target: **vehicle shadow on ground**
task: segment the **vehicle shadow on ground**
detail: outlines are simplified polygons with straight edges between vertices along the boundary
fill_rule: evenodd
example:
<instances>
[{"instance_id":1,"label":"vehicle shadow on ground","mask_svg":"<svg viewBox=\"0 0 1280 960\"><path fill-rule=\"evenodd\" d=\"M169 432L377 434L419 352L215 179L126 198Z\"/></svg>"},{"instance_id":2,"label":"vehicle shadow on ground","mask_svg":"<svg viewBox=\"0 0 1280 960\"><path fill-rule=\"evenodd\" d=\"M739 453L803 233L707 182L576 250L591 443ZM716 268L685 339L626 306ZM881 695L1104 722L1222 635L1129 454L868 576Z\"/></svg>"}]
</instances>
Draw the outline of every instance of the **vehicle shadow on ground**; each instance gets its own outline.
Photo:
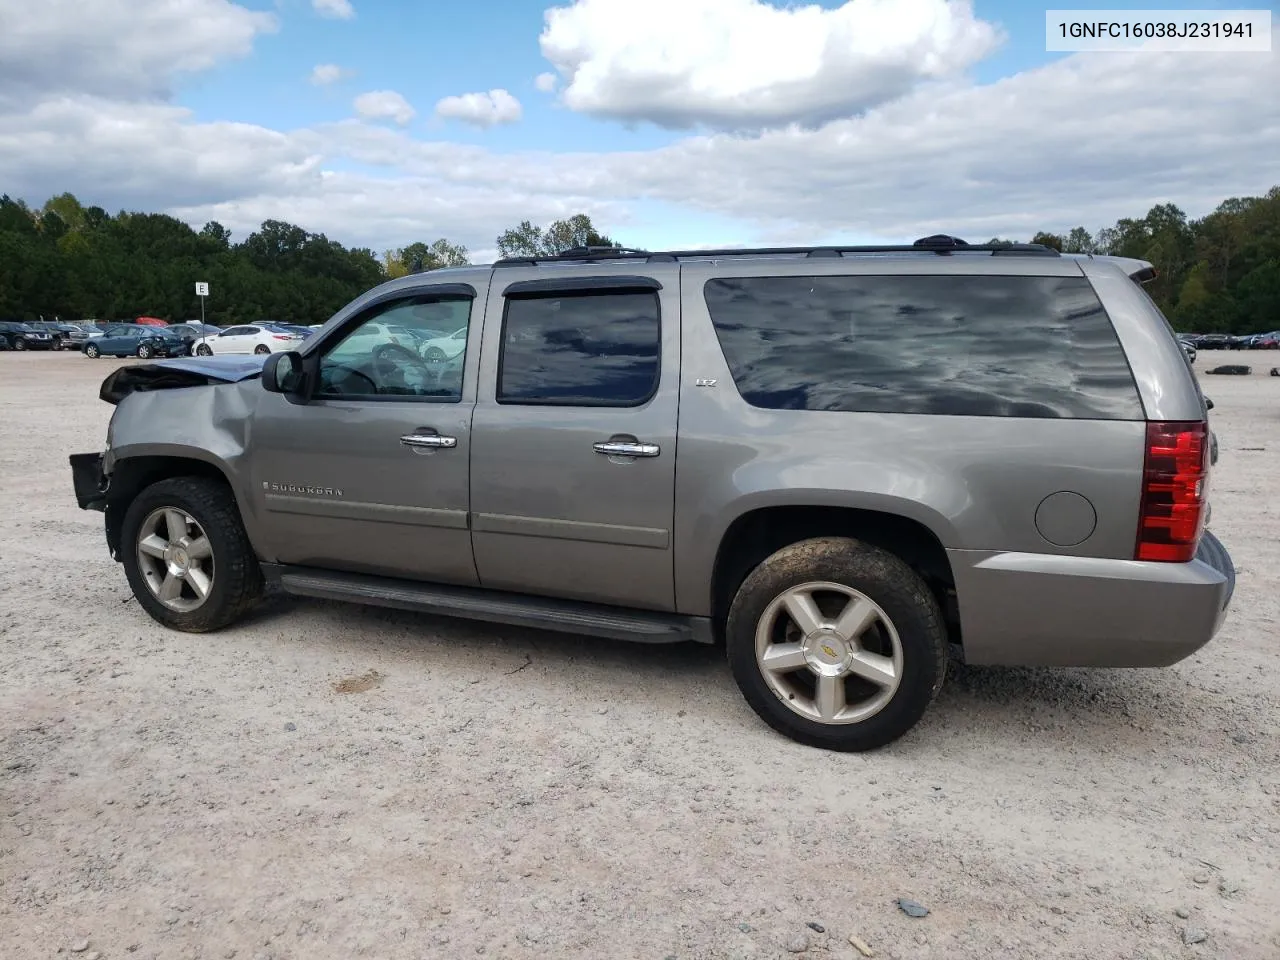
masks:
<instances>
[{"instance_id":1,"label":"vehicle shadow on ground","mask_svg":"<svg viewBox=\"0 0 1280 960\"><path fill-rule=\"evenodd\" d=\"M701 709L736 716L750 711L740 697L721 648L692 643L648 645L516 627L498 626L419 613L298 598L274 594L242 624L249 628L297 622L301 642L348 654L365 647L393 654L427 670L473 670L478 662L488 662L505 675L536 666L553 685L559 672L571 685L584 665L590 665L596 683L617 679L610 695L623 696L651 683L660 686L673 701L698 701ZM918 729L922 745L939 726L958 736L981 729L983 737L990 737L992 724L1005 730L1010 741L1057 740L1059 731L1069 730L1073 736L1113 735L1120 727L1140 736L1147 723L1187 715L1202 708L1184 678L1170 670L1131 670L980 667L951 662L946 684ZM724 695L707 696L712 688Z\"/></svg>"}]
</instances>

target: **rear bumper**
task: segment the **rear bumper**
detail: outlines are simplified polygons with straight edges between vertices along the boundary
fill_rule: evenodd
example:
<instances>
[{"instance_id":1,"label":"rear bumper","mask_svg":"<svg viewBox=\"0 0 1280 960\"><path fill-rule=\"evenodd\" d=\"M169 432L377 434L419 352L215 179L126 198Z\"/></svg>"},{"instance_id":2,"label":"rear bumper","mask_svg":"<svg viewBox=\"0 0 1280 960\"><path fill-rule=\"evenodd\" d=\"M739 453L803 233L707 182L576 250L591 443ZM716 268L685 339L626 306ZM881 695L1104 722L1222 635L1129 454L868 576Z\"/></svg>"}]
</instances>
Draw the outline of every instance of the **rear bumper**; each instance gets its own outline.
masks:
<instances>
[{"instance_id":1,"label":"rear bumper","mask_svg":"<svg viewBox=\"0 0 1280 960\"><path fill-rule=\"evenodd\" d=\"M1177 564L1024 553L994 553L987 551L948 551L955 575L965 659L968 663L1035 666L1157 667L1171 665L1195 653L1213 638L1223 621L1234 592L1236 574L1228 552L1212 533L1206 532L1194 561Z\"/></svg>"}]
</instances>

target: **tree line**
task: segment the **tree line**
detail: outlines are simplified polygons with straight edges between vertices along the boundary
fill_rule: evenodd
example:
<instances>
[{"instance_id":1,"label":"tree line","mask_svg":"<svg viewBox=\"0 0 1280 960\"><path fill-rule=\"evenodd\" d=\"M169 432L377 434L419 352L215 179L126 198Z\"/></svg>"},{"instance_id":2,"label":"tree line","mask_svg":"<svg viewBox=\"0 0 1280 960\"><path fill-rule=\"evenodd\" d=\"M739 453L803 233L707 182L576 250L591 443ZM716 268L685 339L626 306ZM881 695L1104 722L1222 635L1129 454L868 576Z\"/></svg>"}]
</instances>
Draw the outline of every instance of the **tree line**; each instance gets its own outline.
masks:
<instances>
[{"instance_id":1,"label":"tree line","mask_svg":"<svg viewBox=\"0 0 1280 960\"><path fill-rule=\"evenodd\" d=\"M469 263L468 249L444 239L385 250L380 256L368 248L347 248L335 240L287 222L269 219L238 243L223 225L211 221L198 230L170 215L121 211L113 216L100 207L83 205L74 195L65 192L37 208L0 194L0 320L129 320L145 315L176 321L200 318L196 281L210 283L205 319L222 326L265 320L308 324L322 321L359 294L386 280L414 272ZM581 244L611 245L581 213L543 228L524 221L495 240L502 255L546 255Z\"/></svg>"},{"instance_id":2,"label":"tree line","mask_svg":"<svg viewBox=\"0 0 1280 960\"><path fill-rule=\"evenodd\" d=\"M197 280L211 284L206 319L222 325L267 320L296 323L319 323L357 295L388 278L470 262L467 248L442 239L382 251L351 247L283 221L268 220L238 243L221 224L211 221L198 230L169 215L122 211L114 216L65 192L37 208L0 195L0 320L161 318L177 320L198 318L200 307L193 287ZM1152 262L1159 275L1146 289L1180 331L1247 333L1280 329L1280 186L1263 196L1228 199L1204 218L1190 220L1176 204L1157 204L1141 219L1125 218L1092 234L1082 226L1061 234L1041 232L1030 238L1065 252L1119 255ZM579 246L620 246L598 230L586 214L578 214L543 227L526 220L500 234L494 242L501 256L546 256Z\"/></svg>"},{"instance_id":3,"label":"tree line","mask_svg":"<svg viewBox=\"0 0 1280 960\"><path fill-rule=\"evenodd\" d=\"M1068 253L1090 253L1129 257L1151 262L1158 276L1144 287L1178 331L1242 334L1280 330L1280 185L1260 197L1230 198L1201 219L1190 220L1176 204L1157 204L1141 219L1126 218L1091 235L1084 227L1076 227L1065 234L1038 233L1031 239Z\"/></svg>"}]
</instances>

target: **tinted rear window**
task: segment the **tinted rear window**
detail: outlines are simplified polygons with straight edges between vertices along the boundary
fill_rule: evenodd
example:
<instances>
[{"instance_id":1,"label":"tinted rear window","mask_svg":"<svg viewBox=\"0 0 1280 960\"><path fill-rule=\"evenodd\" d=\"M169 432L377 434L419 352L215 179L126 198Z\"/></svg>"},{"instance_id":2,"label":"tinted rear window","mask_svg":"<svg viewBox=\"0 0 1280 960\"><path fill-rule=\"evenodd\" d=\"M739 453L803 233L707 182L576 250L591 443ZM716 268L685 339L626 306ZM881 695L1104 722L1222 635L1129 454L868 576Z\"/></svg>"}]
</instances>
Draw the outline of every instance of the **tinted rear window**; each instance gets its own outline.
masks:
<instances>
[{"instance_id":1,"label":"tinted rear window","mask_svg":"<svg viewBox=\"0 0 1280 960\"><path fill-rule=\"evenodd\" d=\"M639 406L651 398L657 385L660 365L660 315L657 295L648 291L641 293L578 293L512 297L507 302L496 397L499 403L580 406Z\"/></svg>"},{"instance_id":2,"label":"tinted rear window","mask_svg":"<svg viewBox=\"0 0 1280 960\"><path fill-rule=\"evenodd\" d=\"M989 276L828 276L714 279L703 290L716 332L738 389L747 402L761 408L1006 417L1141 420L1144 414L1128 364L1106 313L1086 278Z\"/></svg>"}]
</instances>

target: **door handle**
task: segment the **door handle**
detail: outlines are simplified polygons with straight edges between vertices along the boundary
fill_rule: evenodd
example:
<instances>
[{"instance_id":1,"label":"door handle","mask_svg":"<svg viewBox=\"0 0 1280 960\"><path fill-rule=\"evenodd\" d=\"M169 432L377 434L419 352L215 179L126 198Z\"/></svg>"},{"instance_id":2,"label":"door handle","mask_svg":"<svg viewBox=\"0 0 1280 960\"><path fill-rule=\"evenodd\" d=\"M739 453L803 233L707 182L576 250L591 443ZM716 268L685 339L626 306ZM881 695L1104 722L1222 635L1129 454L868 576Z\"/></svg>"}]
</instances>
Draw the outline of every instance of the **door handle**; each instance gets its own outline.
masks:
<instances>
[{"instance_id":1,"label":"door handle","mask_svg":"<svg viewBox=\"0 0 1280 960\"><path fill-rule=\"evenodd\" d=\"M595 442L592 447L596 453L607 456L634 457L656 457L660 455L660 448L659 444L635 441L629 441L609 440L611 441Z\"/></svg>"},{"instance_id":2,"label":"door handle","mask_svg":"<svg viewBox=\"0 0 1280 960\"><path fill-rule=\"evenodd\" d=\"M457 447L456 437L433 434L410 434L400 437L400 443L411 448L449 449Z\"/></svg>"}]
</instances>

